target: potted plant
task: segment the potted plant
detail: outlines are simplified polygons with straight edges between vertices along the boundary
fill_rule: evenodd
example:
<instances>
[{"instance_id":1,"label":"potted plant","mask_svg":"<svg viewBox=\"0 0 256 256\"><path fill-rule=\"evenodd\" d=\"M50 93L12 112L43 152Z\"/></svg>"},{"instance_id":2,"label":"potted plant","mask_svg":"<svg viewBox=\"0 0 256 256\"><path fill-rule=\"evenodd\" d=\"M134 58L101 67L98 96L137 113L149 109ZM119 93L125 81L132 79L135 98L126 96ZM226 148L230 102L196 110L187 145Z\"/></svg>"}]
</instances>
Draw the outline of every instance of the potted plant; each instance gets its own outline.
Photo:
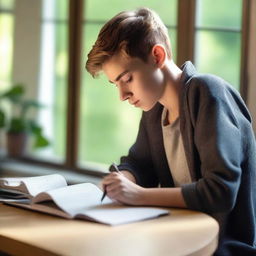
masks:
<instances>
[{"instance_id":1,"label":"potted plant","mask_svg":"<svg viewBox=\"0 0 256 256\"><path fill-rule=\"evenodd\" d=\"M36 148L44 147L49 145L49 141L43 134L42 127L33 119L29 118L28 113L31 108L38 109L43 107L40 103L35 100L24 99L24 86L21 84L17 84L10 89L0 95L0 129L4 129L6 131L7 139L7 151L9 156L14 157L20 157L25 155L27 146L28 137L31 135L34 137L34 143L33 147ZM12 108L9 114L4 108L3 103L8 101Z\"/></svg>"}]
</instances>

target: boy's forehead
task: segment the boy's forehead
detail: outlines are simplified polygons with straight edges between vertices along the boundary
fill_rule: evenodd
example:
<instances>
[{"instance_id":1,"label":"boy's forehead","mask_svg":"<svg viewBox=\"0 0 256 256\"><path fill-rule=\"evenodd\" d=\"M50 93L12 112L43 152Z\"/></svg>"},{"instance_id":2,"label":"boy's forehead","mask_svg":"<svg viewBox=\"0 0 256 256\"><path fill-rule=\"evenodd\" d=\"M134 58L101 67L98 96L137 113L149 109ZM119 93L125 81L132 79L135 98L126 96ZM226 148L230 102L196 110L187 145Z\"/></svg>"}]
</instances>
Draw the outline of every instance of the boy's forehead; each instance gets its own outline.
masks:
<instances>
[{"instance_id":1,"label":"boy's forehead","mask_svg":"<svg viewBox=\"0 0 256 256\"><path fill-rule=\"evenodd\" d=\"M128 56L124 56L123 54L117 54L113 56L110 59L104 63L102 67L103 71L108 77L109 79L113 81L119 74L127 70L131 71L137 68L141 63L140 64L141 60L140 59Z\"/></svg>"}]
</instances>

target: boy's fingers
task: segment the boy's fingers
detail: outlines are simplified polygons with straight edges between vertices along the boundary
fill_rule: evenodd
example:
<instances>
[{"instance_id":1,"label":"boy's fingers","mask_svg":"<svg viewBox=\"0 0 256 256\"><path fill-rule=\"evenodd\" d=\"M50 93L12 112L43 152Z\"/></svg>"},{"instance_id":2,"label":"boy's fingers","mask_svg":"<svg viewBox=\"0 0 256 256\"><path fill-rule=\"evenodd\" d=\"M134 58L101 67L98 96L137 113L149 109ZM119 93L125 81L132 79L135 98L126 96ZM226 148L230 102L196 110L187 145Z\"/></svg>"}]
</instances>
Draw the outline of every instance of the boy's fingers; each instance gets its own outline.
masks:
<instances>
[{"instance_id":1,"label":"boy's fingers","mask_svg":"<svg viewBox=\"0 0 256 256\"><path fill-rule=\"evenodd\" d=\"M104 179L102 182L103 185L108 186L115 183L119 183L119 180L114 178L110 178L108 179Z\"/></svg>"},{"instance_id":2,"label":"boy's fingers","mask_svg":"<svg viewBox=\"0 0 256 256\"><path fill-rule=\"evenodd\" d=\"M120 177L117 173L113 174L115 173L111 174L113 173L110 174L103 179L102 182L103 183L105 184L106 183L112 182L116 180L119 180L120 178Z\"/></svg>"}]
</instances>

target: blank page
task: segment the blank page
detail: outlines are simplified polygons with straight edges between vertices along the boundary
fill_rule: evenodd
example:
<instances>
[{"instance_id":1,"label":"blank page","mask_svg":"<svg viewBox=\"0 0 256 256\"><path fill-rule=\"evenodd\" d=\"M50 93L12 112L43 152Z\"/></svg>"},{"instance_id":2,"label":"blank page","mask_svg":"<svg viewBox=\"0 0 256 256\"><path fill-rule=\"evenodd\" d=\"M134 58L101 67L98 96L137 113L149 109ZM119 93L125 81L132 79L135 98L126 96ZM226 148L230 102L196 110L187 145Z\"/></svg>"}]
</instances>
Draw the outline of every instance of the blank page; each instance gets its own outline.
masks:
<instances>
[{"instance_id":1,"label":"blank page","mask_svg":"<svg viewBox=\"0 0 256 256\"><path fill-rule=\"evenodd\" d=\"M55 202L56 205L70 215L74 216L80 212L92 207L96 206L101 205L101 198L103 193L96 185L89 183L83 183L81 184L71 185L66 187L60 188L46 192L47 193L41 193L33 199L33 203L45 201L51 199ZM103 204L107 204L113 202L107 197L103 200Z\"/></svg>"},{"instance_id":2,"label":"blank page","mask_svg":"<svg viewBox=\"0 0 256 256\"><path fill-rule=\"evenodd\" d=\"M89 209L90 210L86 210L82 213L81 211L80 214L76 217L83 218L83 215L93 220L110 225L118 225L133 222L149 219L158 217L162 215L166 215L170 213L168 212L170 211L162 209L153 207L142 207L124 206L116 205L110 206L112 205L109 205L105 206L101 206Z\"/></svg>"}]
</instances>

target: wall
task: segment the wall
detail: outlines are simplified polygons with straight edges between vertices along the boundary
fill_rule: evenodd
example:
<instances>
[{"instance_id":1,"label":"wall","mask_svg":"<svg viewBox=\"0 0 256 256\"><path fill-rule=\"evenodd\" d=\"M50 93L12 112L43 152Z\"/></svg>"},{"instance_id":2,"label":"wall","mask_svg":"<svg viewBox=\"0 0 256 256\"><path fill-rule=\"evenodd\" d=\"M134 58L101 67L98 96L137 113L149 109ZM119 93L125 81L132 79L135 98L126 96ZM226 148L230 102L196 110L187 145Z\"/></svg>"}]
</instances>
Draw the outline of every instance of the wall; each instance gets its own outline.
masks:
<instances>
[{"instance_id":1,"label":"wall","mask_svg":"<svg viewBox=\"0 0 256 256\"><path fill-rule=\"evenodd\" d=\"M20 0L15 2L15 7L14 11L15 19L14 42L13 57L13 79L12 79L14 83L21 82L25 84L26 88L26 96L30 98L36 98L37 94L38 77L40 64L40 59L41 23L41 0Z\"/></svg>"}]
</instances>

